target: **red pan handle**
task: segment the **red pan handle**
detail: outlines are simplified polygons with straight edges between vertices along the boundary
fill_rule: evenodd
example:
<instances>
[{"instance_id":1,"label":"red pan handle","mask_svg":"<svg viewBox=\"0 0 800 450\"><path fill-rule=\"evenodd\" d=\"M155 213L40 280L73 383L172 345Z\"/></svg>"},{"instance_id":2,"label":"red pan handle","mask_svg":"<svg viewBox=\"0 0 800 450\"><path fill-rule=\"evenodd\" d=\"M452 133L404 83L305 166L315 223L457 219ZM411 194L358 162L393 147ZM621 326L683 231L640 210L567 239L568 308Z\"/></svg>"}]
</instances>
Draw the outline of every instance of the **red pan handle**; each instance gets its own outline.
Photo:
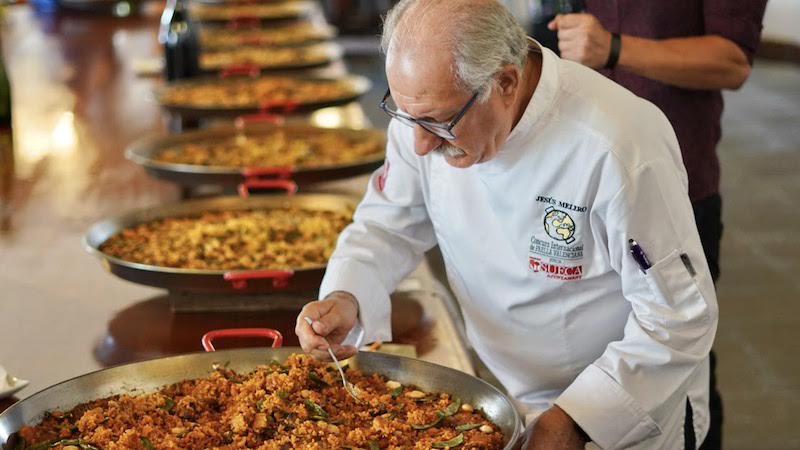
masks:
<instances>
[{"instance_id":1,"label":"red pan handle","mask_svg":"<svg viewBox=\"0 0 800 450\"><path fill-rule=\"evenodd\" d=\"M247 75L253 78L255 78L259 76L261 72L260 68L257 64L249 63L238 64L230 65L222 69L219 74L219 78L225 79L235 75Z\"/></svg>"},{"instance_id":2,"label":"red pan handle","mask_svg":"<svg viewBox=\"0 0 800 450\"><path fill-rule=\"evenodd\" d=\"M239 131L244 131L246 124L263 122L272 123L279 125L283 125L285 121L284 117L280 115L271 113L266 113L262 112L257 114L245 115L237 117L234 122L236 127Z\"/></svg>"},{"instance_id":3,"label":"red pan handle","mask_svg":"<svg viewBox=\"0 0 800 450\"><path fill-rule=\"evenodd\" d=\"M254 36L250 35L252 36L244 36L241 38L241 42L246 45L265 45L269 44L268 40L260 37L258 36Z\"/></svg>"},{"instance_id":4,"label":"red pan handle","mask_svg":"<svg viewBox=\"0 0 800 450\"><path fill-rule=\"evenodd\" d=\"M228 28L235 30L246 28L261 28L261 21L258 17L252 16L243 16L231 19L227 24Z\"/></svg>"},{"instance_id":5,"label":"red pan handle","mask_svg":"<svg viewBox=\"0 0 800 450\"><path fill-rule=\"evenodd\" d=\"M298 189L297 183L291 180L283 179L264 179L253 178L244 180L238 187L238 192L241 197L249 197L251 189L282 189L286 191L287 195L294 195Z\"/></svg>"},{"instance_id":6,"label":"red pan handle","mask_svg":"<svg viewBox=\"0 0 800 450\"><path fill-rule=\"evenodd\" d=\"M203 347L206 352L211 352L215 351L212 341L217 338L234 337L232 338L253 337L264 337L272 339L272 348L279 348L282 346L283 338L281 333L277 330L265 328L242 328L238 329L225 329L215 330L205 333L202 337L201 342Z\"/></svg>"},{"instance_id":7,"label":"red pan handle","mask_svg":"<svg viewBox=\"0 0 800 450\"><path fill-rule=\"evenodd\" d=\"M268 113L272 111L279 111L281 114L286 115L290 114L296 110L298 106L297 102L289 100L283 102L271 101L266 100L259 103L259 111L262 113Z\"/></svg>"},{"instance_id":8,"label":"red pan handle","mask_svg":"<svg viewBox=\"0 0 800 450\"><path fill-rule=\"evenodd\" d=\"M239 290L247 289L247 280L266 279L272 279L272 285L276 288L287 288L290 279L294 274L294 270L252 270L248 271L242 271L226 272L223 276L224 280L231 282L234 289Z\"/></svg>"},{"instance_id":9,"label":"red pan handle","mask_svg":"<svg viewBox=\"0 0 800 450\"><path fill-rule=\"evenodd\" d=\"M290 179L294 172L293 167L251 167L242 169L242 176L248 179L260 178L283 179Z\"/></svg>"}]
</instances>

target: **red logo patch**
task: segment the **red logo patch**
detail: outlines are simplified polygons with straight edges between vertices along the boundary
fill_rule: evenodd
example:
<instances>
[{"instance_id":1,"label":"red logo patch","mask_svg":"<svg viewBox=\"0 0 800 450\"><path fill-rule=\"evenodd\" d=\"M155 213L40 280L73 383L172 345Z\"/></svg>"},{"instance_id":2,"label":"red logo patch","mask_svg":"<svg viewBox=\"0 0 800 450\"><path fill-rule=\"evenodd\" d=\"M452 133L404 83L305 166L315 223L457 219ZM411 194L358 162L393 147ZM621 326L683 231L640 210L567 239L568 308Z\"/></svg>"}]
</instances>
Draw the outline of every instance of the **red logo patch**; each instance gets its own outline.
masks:
<instances>
[{"instance_id":1,"label":"red logo patch","mask_svg":"<svg viewBox=\"0 0 800 450\"><path fill-rule=\"evenodd\" d=\"M389 160L386 160L382 168L381 173L377 177L377 186L380 191L383 191L387 180L390 166Z\"/></svg>"},{"instance_id":2,"label":"red logo patch","mask_svg":"<svg viewBox=\"0 0 800 450\"><path fill-rule=\"evenodd\" d=\"M574 266L567 266L544 262L538 258L531 257L529 260L531 270L535 273L544 273L549 278L563 280L576 280L582 278L583 267L582 265Z\"/></svg>"}]
</instances>

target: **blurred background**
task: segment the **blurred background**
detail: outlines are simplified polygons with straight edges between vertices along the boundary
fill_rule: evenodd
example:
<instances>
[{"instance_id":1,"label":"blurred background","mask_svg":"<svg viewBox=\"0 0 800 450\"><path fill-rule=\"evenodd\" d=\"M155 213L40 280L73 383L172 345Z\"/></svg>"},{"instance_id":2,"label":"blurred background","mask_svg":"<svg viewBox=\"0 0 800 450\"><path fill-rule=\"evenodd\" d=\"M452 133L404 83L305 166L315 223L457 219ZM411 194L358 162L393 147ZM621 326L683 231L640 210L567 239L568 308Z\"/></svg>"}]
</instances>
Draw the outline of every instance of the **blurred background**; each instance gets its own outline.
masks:
<instances>
[{"instance_id":1,"label":"blurred background","mask_svg":"<svg viewBox=\"0 0 800 450\"><path fill-rule=\"evenodd\" d=\"M388 0L326 0L306 2L226 2L222 0L31 0L2 4L2 77L0 104L0 279L0 363L8 373L30 382L5 391L4 407L62 380L110 365L199 350L199 338L207 329L268 324L293 339L293 322L300 305L316 296L313 280L289 292L237 291L224 283L209 291L184 292L156 274L127 272L93 248L88 232L97 223L141 209L242 192L242 185L258 190L262 179L236 171L218 179L211 173L153 164L153 153L177 137L201 141L210 137L191 133L222 127L235 135L234 120L245 116L272 123L278 114L282 123L329 129L385 131L389 119L377 107L387 88L378 41L382 16L395 2ZM800 210L800 1L768 0L763 20L763 29L750 76L740 89L723 91L722 138L717 148L721 164L724 231L721 246L721 277L717 286L721 315L716 344L719 389L724 399L724 449L800 449L796 412L800 409ZM444 278L441 259L435 250L395 297L395 351L455 367L491 380L464 338L458 312ZM225 83L259 80L265 77L304 79L347 79L347 89L320 105L304 97L282 102L202 106L191 102L203 94L191 93L171 104L164 92L191 79ZM332 194L359 198L371 172L382 165L381 153L334 162L333 170L269 176L265 189ZM507 2L524 26L530 27L541 2ZM131 151L138 144L144 154Z\"/></svg>"}]
</instances>

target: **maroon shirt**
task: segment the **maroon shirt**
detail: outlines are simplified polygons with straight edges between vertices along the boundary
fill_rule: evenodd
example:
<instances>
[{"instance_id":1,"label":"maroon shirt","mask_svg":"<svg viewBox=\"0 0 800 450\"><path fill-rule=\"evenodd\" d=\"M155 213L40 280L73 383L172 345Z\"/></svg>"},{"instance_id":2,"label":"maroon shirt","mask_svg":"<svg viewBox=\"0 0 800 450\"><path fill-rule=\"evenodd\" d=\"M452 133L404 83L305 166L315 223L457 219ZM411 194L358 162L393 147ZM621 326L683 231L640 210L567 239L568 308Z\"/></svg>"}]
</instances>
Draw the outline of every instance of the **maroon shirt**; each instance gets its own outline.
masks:
<instances>
[{"instance_id":1,"label":"maroon shirt","mask_svg":"<svg viewBox=\"0 0 800 450\"><path fill-rule=\"evenodd\" d=\"M652 39L661 39L705 35L718 35L728 39L739 45L751 63L759 42L766 0L586 0L586 11L596 16L606 29L612 32ZM723 99L719 90L692 90L671 86L618 69L600 71L637 95L651 101L664 112L675 130L681 149L689 180L689 194L692 201L697 201L719 193L720 171L716 149L721 133L720 119L723 108Z\"/></svg>"}]
</instances>

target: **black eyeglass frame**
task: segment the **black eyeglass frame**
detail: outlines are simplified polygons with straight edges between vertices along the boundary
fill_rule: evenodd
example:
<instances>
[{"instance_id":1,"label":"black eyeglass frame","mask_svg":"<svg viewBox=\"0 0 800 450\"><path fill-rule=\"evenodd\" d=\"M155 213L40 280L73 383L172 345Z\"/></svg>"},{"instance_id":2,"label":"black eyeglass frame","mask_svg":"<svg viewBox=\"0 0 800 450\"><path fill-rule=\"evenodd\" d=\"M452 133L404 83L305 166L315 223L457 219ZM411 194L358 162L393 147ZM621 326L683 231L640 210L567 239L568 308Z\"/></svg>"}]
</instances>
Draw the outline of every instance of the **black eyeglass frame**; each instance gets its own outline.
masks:
<instances>
[{"instance_id":1,"label":"black eyeglass frame","mask_svg":"<svg viewBox=\"0 0 800 450\"><path fill-rule=\"evenodd\" d=\"M473 105L481 92L476 91L461 110L447 123L436 123L418 119L391 109L387 105L387 101L391 94L390 89L388 88L379 106L389 117L400 119L401 122L409 126L417 125L429 132L443 139L450 140L456 139L456 135L452 130Z\"/></svg>"}]
</instances>

